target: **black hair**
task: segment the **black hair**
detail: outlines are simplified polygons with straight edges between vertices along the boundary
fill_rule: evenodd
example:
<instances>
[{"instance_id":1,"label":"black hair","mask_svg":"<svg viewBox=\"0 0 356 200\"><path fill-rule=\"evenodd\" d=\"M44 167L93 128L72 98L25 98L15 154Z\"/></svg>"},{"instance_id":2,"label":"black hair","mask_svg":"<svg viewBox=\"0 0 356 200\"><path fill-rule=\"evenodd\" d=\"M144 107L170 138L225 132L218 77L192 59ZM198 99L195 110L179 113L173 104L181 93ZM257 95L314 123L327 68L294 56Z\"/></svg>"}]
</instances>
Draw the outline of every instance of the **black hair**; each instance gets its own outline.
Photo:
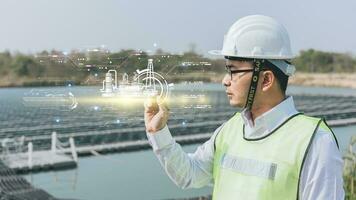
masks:
<instances>
[{"instance_id":1,"label":"black hair","mask_svg":"<svg viewBox=\"0 0 356 200\"><path fill-rule=\"evenodd\" d=\"M285 95L288 83L289 77L276 66L267 60L267 65L265 67L273 73L277 80L277 82L280 88L283 95Z\"/></svg>"},{"instance_id":2,"label":"black hair","mask_svg":"<svg viewBox=\"0 0 356 200\"><path fill-rule=\"evenodd\" d=\"M283 95L285 95L288 83L289 77L276 66L272 63L265 59L265 64L263 67L266 71L266 69L272 71L272 72L276 78L277 82L277 83L279 86ZM249 58L235 57L225 56L225 59L233 60L238 61L245 62L249 62L252 64L254 60L253 58ZM284 61L290 64L290 62L286 60Z\"/></svg>"}]
</instances>

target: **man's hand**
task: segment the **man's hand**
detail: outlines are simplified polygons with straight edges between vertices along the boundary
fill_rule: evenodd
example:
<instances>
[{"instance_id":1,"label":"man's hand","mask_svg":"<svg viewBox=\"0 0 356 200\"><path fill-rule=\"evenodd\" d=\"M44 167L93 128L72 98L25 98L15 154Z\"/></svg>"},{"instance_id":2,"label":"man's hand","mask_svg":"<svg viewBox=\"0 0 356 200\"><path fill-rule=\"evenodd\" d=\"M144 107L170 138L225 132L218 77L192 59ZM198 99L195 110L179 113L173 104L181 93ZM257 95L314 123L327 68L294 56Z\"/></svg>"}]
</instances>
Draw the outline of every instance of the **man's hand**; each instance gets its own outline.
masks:
<instances>
[{"instance_id":1,"label":"man's hand","mask_svg":"<svg viewBox=\"0 0 356 200\"><path fill-rule=\"evenodd\" d=\"M163 102L157 98L156 97L152 97L152 98L146 100L144 104L145 108L144 118L145 120L146 131L152 134L162 129L166 124L168 120L169 116L169 110L165 102Z\"/></svg>"}]
</instances>

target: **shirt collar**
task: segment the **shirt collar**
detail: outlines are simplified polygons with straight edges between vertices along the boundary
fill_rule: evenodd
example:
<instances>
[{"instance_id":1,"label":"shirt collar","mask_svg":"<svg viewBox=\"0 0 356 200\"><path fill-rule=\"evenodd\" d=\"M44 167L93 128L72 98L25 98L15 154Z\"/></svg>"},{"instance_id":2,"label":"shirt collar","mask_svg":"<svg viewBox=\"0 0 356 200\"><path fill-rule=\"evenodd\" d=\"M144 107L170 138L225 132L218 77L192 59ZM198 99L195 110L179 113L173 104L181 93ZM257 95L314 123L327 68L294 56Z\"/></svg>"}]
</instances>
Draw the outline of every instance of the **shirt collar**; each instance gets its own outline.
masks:
<instances>
[{"instance_id":1,"label":"shirt collar","mask_svg":"<svg viewBox=\"0 0 356 200\"><path fill-rule=\"evenodd\" d=\"M262 137L267 135L280 125L286 120L293 115L297 114L298 112L295 107L294 101L291 95L284 100L280 103L271 109L255 119L254 124L252 120L250 111L246 110L246 109L241 112L241 114L245 127L245 137L249 139L253 139Z\"/></svg>"}]
</instances>

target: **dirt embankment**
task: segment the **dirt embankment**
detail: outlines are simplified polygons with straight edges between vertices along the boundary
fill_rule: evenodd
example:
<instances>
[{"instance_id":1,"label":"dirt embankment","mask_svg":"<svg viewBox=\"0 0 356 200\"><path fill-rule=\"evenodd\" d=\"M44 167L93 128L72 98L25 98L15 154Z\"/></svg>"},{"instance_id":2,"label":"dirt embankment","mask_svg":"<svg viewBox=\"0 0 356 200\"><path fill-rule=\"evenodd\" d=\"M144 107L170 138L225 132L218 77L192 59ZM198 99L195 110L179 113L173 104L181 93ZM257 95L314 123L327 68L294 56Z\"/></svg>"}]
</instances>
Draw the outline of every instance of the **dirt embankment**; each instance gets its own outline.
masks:
<instances>
[{"instance_id":1,"label":"dirt embankment","mask_svg":"<svg viewBox=\"0 0 356 200\"><path fill-rule=\"evenodd\" d=\"M295 85L312 86L334 87L343 87L356 88L356 73L329 73L325 74L321 73L297 73L289 79L289 84Z\"/></svg>"},{"instance_id":2,"label":"dirt embankment","mask_svg":"<svg viewBox=\"0 0 356 200\"><path fill-rule=\"evenodd\" d=\"M296 73L296 74L291 77L290 76L289 83L291 85L311 86L332 87L341 87L356 88L356 73ZM211 75L209 76L211 81L214 82L221 83L221 79L223 78L223 75L215 74L216 75Z\"/></svg>"}]
</instances>

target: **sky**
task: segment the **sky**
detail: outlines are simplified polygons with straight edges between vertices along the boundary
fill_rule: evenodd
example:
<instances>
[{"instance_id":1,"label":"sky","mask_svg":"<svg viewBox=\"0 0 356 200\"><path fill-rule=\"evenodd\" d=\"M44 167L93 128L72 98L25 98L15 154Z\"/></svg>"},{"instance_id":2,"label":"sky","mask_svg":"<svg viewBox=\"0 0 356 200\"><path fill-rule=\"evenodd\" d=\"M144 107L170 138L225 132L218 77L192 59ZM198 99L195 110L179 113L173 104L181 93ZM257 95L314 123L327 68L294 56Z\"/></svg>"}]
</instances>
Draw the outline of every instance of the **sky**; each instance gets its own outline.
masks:
<instances>
[{"instance_id":1,"label":"sky","mask_svg":"<svg viewBox=\"0 0 356 200\"><path fill-rule=\"evenodd\" d=\"M288 30L292 44L292 49L296 54L301 50L312 48L327 51L356 54L356 0L332 0L300 0L296 1L278 0L271 0L267 1L257 0L177 0L173 1L169 0L0 0L0 51L8 50L12 52L33 53L44 50L56 49L66 51L73 49L81 49L92 48L104 45L111 51L117 51L121 49L140 49L153 51L158 48L174 53L186 52L194 43L198 52L205 55L210 50L221 49L224 35L232 24L241 17L252 14L261 14L273 17L282 23Z\"/></svg>"}]
</instances>

